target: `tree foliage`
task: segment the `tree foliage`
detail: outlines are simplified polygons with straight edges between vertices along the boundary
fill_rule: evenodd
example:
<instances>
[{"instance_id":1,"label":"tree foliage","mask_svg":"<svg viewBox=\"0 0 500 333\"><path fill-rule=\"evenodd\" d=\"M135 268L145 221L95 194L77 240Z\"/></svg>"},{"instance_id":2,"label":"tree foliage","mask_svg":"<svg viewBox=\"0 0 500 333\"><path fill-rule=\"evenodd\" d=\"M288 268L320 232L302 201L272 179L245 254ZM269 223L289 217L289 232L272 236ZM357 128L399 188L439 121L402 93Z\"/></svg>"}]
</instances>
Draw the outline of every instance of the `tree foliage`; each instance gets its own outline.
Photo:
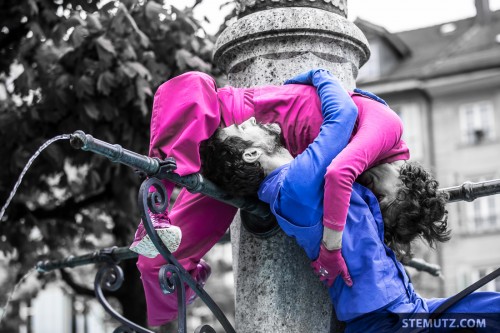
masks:
<instances>
[{"instance_id":1,"label":"tree foliage","mask_svg":"<svg viewBox=\"0 0 500 333\"><path fill-rule=\"evenodd\" d=\"M71 133L79 129L96 137L143 154L147 154L150 116L153 93L162 82L185 71L198 70L217 75L210 64L214 40L205 35L189 8L181 11L172 6L164 6L160 0L129 0L102 2L91 0L3 0L0 4L0 88L7 87L7 94L3 98L0 90L0 203L4 203L14 183L28 159L44 141L61 133ZM9 258L12 271L20 275L46 255L52 259L108 245L126 246L130 243L139 220L136 202L139 179L131 170L89 153L74 150L64 142L51 145L34 164L0 224L0 251ZM131 309L136 302L126 302L142 294L133 262L128 268L126 280L134 280L136 292L130 288L118 299L131 314L145 309Z\"/></svg>"}]
</instances>

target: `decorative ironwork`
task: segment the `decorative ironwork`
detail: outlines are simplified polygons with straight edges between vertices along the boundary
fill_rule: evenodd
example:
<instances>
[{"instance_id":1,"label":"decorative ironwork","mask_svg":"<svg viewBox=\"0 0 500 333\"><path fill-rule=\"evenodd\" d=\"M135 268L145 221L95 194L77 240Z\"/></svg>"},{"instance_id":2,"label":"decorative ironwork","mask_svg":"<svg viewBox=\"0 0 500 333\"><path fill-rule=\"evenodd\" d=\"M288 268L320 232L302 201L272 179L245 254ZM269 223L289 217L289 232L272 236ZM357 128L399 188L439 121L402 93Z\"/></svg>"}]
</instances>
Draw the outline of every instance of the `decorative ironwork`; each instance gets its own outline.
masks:
<instances>
[{"instance_id":1,"label":"decorative ironwork","mask_svg":"<svg viewBox=\"0 0 500 333\"><path fill-rule=\"evenodd\" d=\"M38 262L36 266L37 271L44 273L57 269L70 268L89 264L104 263L97 272L94 282L94 290L96 297L105 310L115 319L123 325L114 330L114 333L131 333L135 332L142 333L155 333L134 323L124 317L117 312L112 307L107 301L104 295L103 289L109 291L115 291L119 289L124 281L124 277L122 269L117 264L122 260L137 258L137 254L124 247L121 248L115 247L103 249L92 253L80 256L70 256L62 260L56 260L52 261L48 260Z\"/></svg>"},{"instance_id":2,"label":"decorative ironwork","mask_svg":"<svg viewBox=\"0 0 500 333\"><path fill-rule=\"evenodd\" d=\"M141 216L146 230L151 240L159 252L169 264L166 268L162 269L162 286L167 292L171 292L176 289L178 293L181 292L181 297L178 297L179 313L179 333L185 332L185 328L181 331L182 324L185 326L185 312L184 318L180 318L185 310L185 295L183 295L184 289L179 281L186 283L210 309L227 333L235 333L234 329L222 311L208 294L204 290L202 286L195 280L190 275L170 252L161 240L155 230L150 217L149 211L154 214L158 214L163 212L167 209L168 203L168 197L166 189L160 179L156 178L149 178L143 182L140 188L138 197ZM169 277L167 273L171 273Z\"/></svg>"},{"instance_id":3,"label":"decorative ironwork","mask_svg":"<svg viewBox=\"0 0 500 333\"><path fill-rule=\"evenodd\" d=\"M166 259L169 264L165 265L160 269L159 282L163 292L168 293L177 292L178 306L178 333L186 333L186 299L184 286L185 282L205 303L210 309L227 333L235 333L234 329L222 311L198 282L194 280L191 276L180 264L161 241L152 224L149 212L156 214L164 212L168 206L168 195L163 183L157 178L149 178L143 182L140 189L138 199L141 214L147 233L161 255ZM94 284L96 297L106 311L122 325L113 332L124 332L153 333L153 332L130 321L114 310L104 296L103 290L114 291L120 288L123 282L123 272L118 265L119 260L136 258L137 254L126 248L118 248L114 247L94 252L90 254L75 257L71 256L62 260L54 261L40 261L36 267L39 272L47 272L51 270L69 267L74 267L94 263L105 263L97 272ZM216 332L210 325L203 325L194 332L207 333ZM150 191L151 187L155 191Z\"/></svg>"},{"instance_id":4,"label":"decorative ironwork","mask_svg":"<svg viewBox=\"0 0 500 333\"><path fill-rule=\"evenodd\" d=\"M178 309L178 322L179 332L185 332L186 328L186 301L185 290L182 281L179 268L174 265L169 264L161 267L159 274L159 282L163 293L168 294L172 293L177 291Z\"/></svg>"},{"instance_id":5,"label":"decorative ironwork","mask_svg":"<svg viewBox=\"0 0 500 333\"><path fill-rule=\"evenodd\" d=\"M106 248L87 254L79 256L70 256L62 260L47 260L39 261L36 266L37 271L41 273L46 273L53 270L65 268L71 268L91 264L114 262L119 262L123 260L138 258L138 254L130 250L126 247L113 247L111 248Z\"/></svg>"},{"instance_id":6,"label":"decorative ironwork","mask_svg":"<svg viewBox=\"0 0 500 333\"><path fill-rule=\"evenodd\" d=\"M213 328L208 325L202 325L196 329L194 333L216 333L216 332Z\"/></svg>"},{"instance_id":7,"label":"decorative ironwork","mask_svg":"<svg viewBox=\"0 0 500 333\"><path fill-rule=\"evenodd\" d=\"M71 135L70 142L74 148L96 153L105 157L115 162L127 165L149 176L168 180L181 186L193 193L201 193L217 200L228 204L256 216L248 219L249 223L245 224L245 227L256 235L263 237L270 237L279 231L279 227L267 204L257 199L237 197L227 194L209 180L203 178L202 174L193 174L185 176L180 176L173 172L176 168L176 161L172 158L167 158L163 161L157 158L153 158L135 153L120 146L112 144L96 139L82 131L76 131Z\"/></svg>"},{"instance_id":8,"label":"decorative ironwork","mask_svg":"<svg viewBox=\"0 0 500 333\"><path fill-rule=\"evenodd\" d=\"M211 310L227 333L235 333L234 329L221 310L203 288L180 264L163 243L154 229L149 212L157 214L167 211L169 198L161 179L166 179L185 187L192 192L200 192L241 209L256 217L254 223L257 229L262 227L261 223L269 221L270 214L269 209L265 203L229 196L198 174L181 177L173 172L176 168L175 160L168 157L165 161L141 155L97 139L78 130L71 137L71 143L76 148L91 151L107 157L112 161L128 165L151 177L142 183L138 197L140 212L146 230L152 242L168 264L160 268L159 281L163 293L177 293L179 316L178 333L186 333L186 299L184 283L190 287ZM114 291L120 288L123 282L123 272L117 264L122 260L136 258L138 255L127 248L112 247L81 256L71 256L62 260L51 261L47 260L39 262L36 267L39 272L47 272L51 270L97 263L104 263L97 272L94 284L96 297L107 312L123 325L113 331L117 333L144 332L148 333L153 332L126 319L113 309L104 296L104 290ZM471 201L479 197L500 193L500 179L478 183L467 182L459 186L441 189L449 194L449 202L464 200ZM412 260L407 265L436 276L440 275L440 267L420 260ZM207 324L196 328L195 333L215 333L214 329ZM276 231L264 228L262 234L271 235Z\"/></svg>"},{"instance_id":9,"label":"decorative ironwork","mask_svg":"<svg viewBox=\"0 0 500 333\"><path fill-rule=\"evenodd\" d=\"M94 285L95 294L99 302L103 307L115 320L119 321L122 325L113 332L126 332L149 333L154 333L154 332L136 324L133 322L125 318L115 310L112 307L106 299L104 295L103 289L109 291L115 291L120 288L124 280L123 272L116 262L109 262L101 267L98 271L95 278Z\"/></svg>"},{"instance_id":10,"label":"decorative ironwork","mask_svg":"<svg viewBox=\"0 0 500 333\"><path fill-rule=\"evenodd\" d=\"M85 265L107 262L106 256L111 256L112 259L118 262L123 260L134 259L138 258L138 254L130 250L126 247L115 247L111 248L107 248L80 256L70 256L62 260L49 260L39 261L36 266L37 271L41 273L46 273L53 270L67 268L72 268ZM414 258L404 265L417 269L419 271L424 271L435 276L439 276L441 270L439 266L425 262L421 259Z\"/></svg>"}]
</instances>

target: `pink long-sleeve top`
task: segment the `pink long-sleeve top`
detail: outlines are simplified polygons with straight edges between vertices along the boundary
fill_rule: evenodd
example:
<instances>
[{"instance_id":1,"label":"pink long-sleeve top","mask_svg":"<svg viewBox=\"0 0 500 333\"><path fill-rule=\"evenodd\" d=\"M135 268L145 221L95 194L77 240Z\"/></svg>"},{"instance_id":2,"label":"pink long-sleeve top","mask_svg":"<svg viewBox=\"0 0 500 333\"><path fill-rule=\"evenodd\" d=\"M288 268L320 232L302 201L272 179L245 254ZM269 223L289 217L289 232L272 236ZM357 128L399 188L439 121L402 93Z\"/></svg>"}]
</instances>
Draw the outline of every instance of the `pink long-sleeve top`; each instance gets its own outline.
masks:
<instances>
[{"instance_id":1,"label":"pink long-sleeve top","mask_svg":"<svg viewBox=\"0 0 500 333\"><path fill-rule=\"evenodd\" d=\"M228 87L217 89L214 80L207 75L199 73L188 73L169 81L160 87L155 98L155 107L151 124L151 141L150 154L159 157L171 156L176 158L178 166L177 173L183 175L199 171L200 159L198 150L200 142L208 138L222 122L223 126L240 123L253 116L261 123L278 123L281 127L286 146L293 156L301 153L318 134L322 122L321 105L315 87L300 85L268 86L249 88L236 88ZM349 143L345 149L332 161L325 176L324 225L334 230L342 230L346 220L352 186L357 177L364 171L376 165L410 158L408 149L402 138L403 126L398 116L388 107L363 95L351 93L352 98L358 108L358 118Z\"/></svg>"},{"instance_id":2,"label":"pink long-sleeve top","mask_svg":"<svg viewBox=\"0 0 500 333\"><path fill-rule=\"evenodd\" d=\"M363 95L351 93L351 97L358 108L358 118L349 143L339 155L330 164L325 175L324 210L323 225L335 230L343 230L347 216L352 186L357 177L366 170L379 164L409 159L409 150L402 139L403 127L400 118L388 107ZM320 101L314 87L299 85L289 85L285 86L269 86L253 88L253 113L250 107L245 109L248 113L239 116L243 121L254 115L258 121L265 123L276 122L284 129L283 134L288 150L295 156L303 151L307 146L319 133L319 128L323 120Z\"/></svg>"},{"instance_id":3,"label":"pink long-sleeve top","mask_svg":"<svg viewBox=\"0 0 500 333\"><path fill-rule=\"evenodd\" d=\"M150 156L162 158L167 156L176 158L178 167L176 171L180 176L198 172L200 167L199 144L212 135L218 126L228 126L234 123L238 124L253 116L261 123L278 123L282 129L283 142L294 157L302 152L317 137L323 120L319 98L314 87L302 85L269 86L249 88L217 88L214 79L204 73L190 72L172 79L160 86L155 95L151 123ZM359 111L358 119L349 144L332 162L325 176L324 224L336 230L342 229L348 209L352 182L365 170L378 164L409 159L409 151L401 138L402 124L397 115L386 106L363 95L350 93ZM182 228L183 238L180 247L174 254L186 269L192 270L201 257L209 250L224 233L236 212L235 208L200 194L192 194L183 189L170 213L171 223ZM138 267L141 272L148 308L148 319L151 325L159 325L176 317L177 305L175 296L162 295L157 281L158 271L165 261L160 257L150 259L139 256ZM142 223L137 233L145 233Z\"/></svg>"}]
</instances>

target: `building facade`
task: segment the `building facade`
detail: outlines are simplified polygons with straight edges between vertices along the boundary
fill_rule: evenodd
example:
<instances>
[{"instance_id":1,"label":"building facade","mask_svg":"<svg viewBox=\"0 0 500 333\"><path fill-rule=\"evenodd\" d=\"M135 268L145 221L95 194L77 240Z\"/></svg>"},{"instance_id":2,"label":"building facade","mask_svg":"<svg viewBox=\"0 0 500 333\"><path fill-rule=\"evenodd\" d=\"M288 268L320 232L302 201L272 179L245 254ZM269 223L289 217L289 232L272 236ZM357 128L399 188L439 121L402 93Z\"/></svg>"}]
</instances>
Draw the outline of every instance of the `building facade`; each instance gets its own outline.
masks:
<instances>
[{"instance_id":1,"label":"building facade","mask_svg":"<svg viewBox=\"0 0 500 333\"><path fill-rule=\"evenodd\" d=\"M462 184L466 181L480 181L500 178L500 11L490 12L487 0L476 0L477 16L470 18L415 30L391 34L383 28L362 20L355 22L365 33L370 43L372 54L370 61L361 69L358 78L358 87L375 93L384 98L401 117L405 126L405 138L411 150L411 159L419 162L431 169L443 188ZM452 231L452 240L439 246L435 252L421 246L418 255L442 267L444 279L432 278L425 273L412 272L413 280L421 294L428 297L449 296L456 293L496 268L500 267L500 194L475 200L471 203L464 202L448 204L448 224ZM500 291L500 280L490 283L481 290Z\"/></svg>"}]
</instances>

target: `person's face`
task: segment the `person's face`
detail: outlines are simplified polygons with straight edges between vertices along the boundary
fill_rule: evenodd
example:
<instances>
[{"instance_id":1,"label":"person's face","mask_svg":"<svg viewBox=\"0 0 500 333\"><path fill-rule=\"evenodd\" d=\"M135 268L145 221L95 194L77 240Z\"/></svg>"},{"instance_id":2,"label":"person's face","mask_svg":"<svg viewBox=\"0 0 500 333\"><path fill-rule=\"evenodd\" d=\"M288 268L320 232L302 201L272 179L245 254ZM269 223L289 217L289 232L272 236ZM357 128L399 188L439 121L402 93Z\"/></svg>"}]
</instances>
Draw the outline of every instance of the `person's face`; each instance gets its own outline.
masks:
<instances>
[{"instance_id":1,"label":"person's face","mask_svg":"<svg viewBox=\"0 0 500 333\"><path fill-rule=\"evenodd\" d=\"M381 209L383 210L390 206L396 199L397 192L400 186L402 186L402 182L399 176L400 163L385 163L369 169L358 178L359 182L369 188L376 196L380 204Z\"/></svg>"},{"instance_id":2,"label":"person's face","mask_svg":"<svg viewBox=\"0 0 500 333\"><path fill-rule=\"evenodd\" d=\"M238 137L244 140L253 142L253 146L262 148L270 153L274 152L279 145L280 144L279 137L281 130L278 124L259 124L254 117L252 117L239 125L234 124L221 130L220 135L220 139L224 140L228 137Z\"/></svg>"}]
</instances>

